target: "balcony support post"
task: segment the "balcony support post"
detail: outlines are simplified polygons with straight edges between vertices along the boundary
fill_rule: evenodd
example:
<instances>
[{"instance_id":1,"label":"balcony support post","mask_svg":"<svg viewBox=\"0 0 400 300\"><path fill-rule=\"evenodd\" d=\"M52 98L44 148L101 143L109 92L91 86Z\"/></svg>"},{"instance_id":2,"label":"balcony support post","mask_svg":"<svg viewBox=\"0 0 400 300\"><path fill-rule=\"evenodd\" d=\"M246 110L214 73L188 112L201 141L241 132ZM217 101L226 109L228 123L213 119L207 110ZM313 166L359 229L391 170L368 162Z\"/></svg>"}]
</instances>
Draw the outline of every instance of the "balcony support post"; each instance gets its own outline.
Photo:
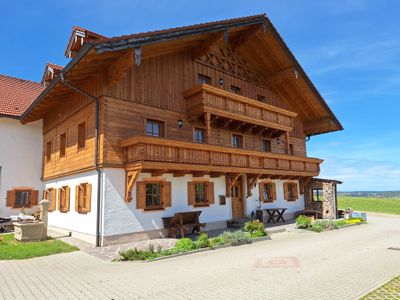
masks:
<instances>
[{"instance_id":1,"label":"balcony support post","mask_svg":"<svg viewBox=\"0 0 400 300\"><path fill-rule=\"evenodd\" d=\"M290 154L290 150L289 137L289 132L286 132L285 135L285 142L286 150L286 154Z\"/></svg>"},{"instance_id":2,"label":"balcony support post","mask_svg":"<svg viewBox=\"0 0 400 300\"><path fill-rule=\"evenodd\" d=\"M206 133L206 143L210 143L211 133L211 114L208 112L206 112L204 116L205 121Z\"/></svg>"}]
</instances>

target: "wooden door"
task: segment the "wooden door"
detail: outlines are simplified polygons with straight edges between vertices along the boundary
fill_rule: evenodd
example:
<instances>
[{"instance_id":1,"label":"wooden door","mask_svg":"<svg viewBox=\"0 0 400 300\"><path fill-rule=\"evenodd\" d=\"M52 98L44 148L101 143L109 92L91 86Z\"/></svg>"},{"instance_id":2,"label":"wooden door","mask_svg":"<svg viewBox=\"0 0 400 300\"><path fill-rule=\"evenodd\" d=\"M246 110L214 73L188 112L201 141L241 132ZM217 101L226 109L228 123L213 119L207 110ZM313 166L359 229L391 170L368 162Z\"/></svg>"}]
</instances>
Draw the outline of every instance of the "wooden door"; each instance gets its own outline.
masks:
<instances>
[{"instance_id":1,"label":"wooden door","mask_svg":"<svg viewBox=\"0 0 400 300\"><path fill-rule=\"evenodd\" d=\"M232 188L231 194L232 198L232 218L240 218L244 217L244 199L243 195L242 182L238 179Z\"/></svg>"}]
</instances>

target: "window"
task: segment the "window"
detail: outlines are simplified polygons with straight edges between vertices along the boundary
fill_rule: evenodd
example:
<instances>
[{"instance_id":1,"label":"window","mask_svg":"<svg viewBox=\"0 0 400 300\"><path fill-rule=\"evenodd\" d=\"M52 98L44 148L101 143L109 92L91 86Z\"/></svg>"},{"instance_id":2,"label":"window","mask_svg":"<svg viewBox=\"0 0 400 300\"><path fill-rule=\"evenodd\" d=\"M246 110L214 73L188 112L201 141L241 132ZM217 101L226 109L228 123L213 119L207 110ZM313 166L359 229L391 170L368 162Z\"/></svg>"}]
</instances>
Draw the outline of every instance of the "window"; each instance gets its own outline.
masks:
<instances>
[{"instance_id":1,"label":"window","mask_svg":"<svg viewBox=\"0 0 400 300\"><path fill-rule=\"evenodd\" d=\"M263 202L273 202L275 199L276 201L276 188L275 183L271 182L260 182L259 186L260 200Z\"/></svg>"},{"instance_id":2,"label":"window","mask_svg":"<svg viewBox=\"0 0 400 300\"><path fill-rule=\"evenodd\" d=\"M66 151L66 133L64 133L60 135L60 158L65 157Z\"/></svg>"},{"instance_id":3,"label":"window","mask_svg":"<svg viewBox=\"0 0 400 300\"><path fill-rule=\"evenodd\" d=\"M323 190L321 189L312 189L312 197L313 201L323 201Z\"/></svg>"},{"instance_id":4,"label":"window","mask_svg":"<svg viewBox=\"0 0 400 300\"><path fill-rule=\"evenodd\" d=\"M91 211L91 193L92 185L88 183L81 183L80 185L76 186L75 195L75 210L79 213L85 214Z\"/></svg>"},{"instance_id":5,"label":"window","mask_svg":"<svg viewBox=\"0 0 400 300\"><path fill-rule=\"evenodd\" d=\"M196 128L194 130L194 141L198 143L204 143L205 141L205 131L204 129Z\"/></svg>"},{"instance_id":6,"label":"window","mask_svg":"<svg viewBox=\"0 0 400 300\"><path fill-rule=\"evenodd\" d=\"M289 153L287 154L291 155L294 155L294 148L293 144L289 144Z\"/></svg>"},{"instance_id":7,"label":"window","mask_svg":"<svg viewBox=\"0 0 400 300\"><path fill-rule=\"evenodd\" d=\"M16 208L21 208L34 206L38 204L38 191L31 188L15 188L15 189L7 191L7 195L6 204L7 207Z\"/></svg>"},{"instance_id":8,"label":"window","mask_svg":"<svg viewBox=\"0 0 400 300\"><path fill-rule=\"evenodd\" d=\"M188 204L192 206L209 206L210 204L214 204L214 184L213 182L205 181L195 181L191 182L188 182Z\"/></svg>"},{"instance_id":9,"label":"window","mask_svg":"<svg viewBox=\"0 0 400 300\"><path fill-rule=\"evenodd\" d=\"M84 149L86 146L86 122L83 122L78 125L78 150Z\"/></svg>"},{"instance_id":10,"label":"window","mask_svg":"<svg viewBox=\"0 0 400 300\"><path fill-rule=\"evenodd\" d=\"M137 190L137 208L147 210L158 210L163 209L167 207L171 207L171 183L163 181L151 181L147 182L143 181L141 182L137 182L136 186Z\"/></svg>"},{"instance_id":11,"label":"window","mask_svg":"<svg viewBox=\"0 0 400 300\"><path fill-rule=\"evenodd\" d=\"M146 125L146 135L156 137L161 137L165 135L163 133L164 129L164 123L158 121L152 120L147 120Z\"/></svg>"},{"instance_id":12,"label":"window","mask_svg":"<svg viewBox=\"0 0 400 300\"><path fill-rule=\"evenodd\" d=\"M265 152L271 152L271 141L269 140L263 140L261 141L262 145L262 151Z\"/></svg>"},{"instance_id":13,"label":"window","mask_svg":"<svg viewBox=\"0 0 400 300\"><path fill-rule=\"evenodd\" d=\"M265 96L259 95L257 95L257 99L256 97L257 101L264 102L265 100Z\"/></svg>"},{"instance_id":14,"label":"window","mask_svg":"<svg viewBox=\"0 0 400 300\"><path fill-rule=\"evenodd\" d=\"M50 202L49 205L48 211L51 212L55 210L56 208L56 204L57 198L56 189L52 188L49 188L44 191L44 199L48 200Z\"/></svg>"},{"instance_id":15,"label":"window","mask_svg":"<svg viewBox=\"0 0 400 300\"><path fill-rule=\"evenodd\" d=\"M285 200L290 201L296 201L296 200L298 197L298 192L297 183L291 182L287 182L285 183L284 184L284 196Z\"/></svg>"},{"instance_id":16,"label":"window","mask_svg":"<svg viewBox=\"0 0 400 300\"><path fill-rule=\"evenodd\" d=\"M237 135L233 134L232 137L232 147L237 148L242 148L243 146L243 137L241 135Z\"/></svg>"},{"instance_id":17,"label":"window","mask_svg":"<svg viewBox=\"0 0 400 300\"><path fill-rule=\"evenodd\" d=\"M211 78L207 76L200 74L198 74L198 83L201 84L210 84L211 82Z\"/></svg>"},{"instance_id":18,"label":"window","mask_svg":"<svg viewBox=\"0 0 400 300\"><path fill-rule=\"evenodd\" d=\"M46 150L45 154L46 162L50 162L51 158L52 145L51 141L48 141L46 144Z\"/></svg>"},{"instance_id":19,"label":"window","mask_svg":"<svg viewBox=\"0 0 400 300\"><path fill-rule=\"evenodd\" d=\"M241 89L239 89L241 88L233 85L231 85L230 88L231 92L236 94L240 94Z\"/></svg>"},{"instance_id":20,"label":"window","mask_svg":"<svg viewBox=\"0 0 400 300\"><path fill-rule=\"evenodd\" d=\"M64 213L69 211L70 203L70 189L68 186L64 186L58 189L59 196L58 194L59 201L59 211Z\"/></svg>"}]
</instances>

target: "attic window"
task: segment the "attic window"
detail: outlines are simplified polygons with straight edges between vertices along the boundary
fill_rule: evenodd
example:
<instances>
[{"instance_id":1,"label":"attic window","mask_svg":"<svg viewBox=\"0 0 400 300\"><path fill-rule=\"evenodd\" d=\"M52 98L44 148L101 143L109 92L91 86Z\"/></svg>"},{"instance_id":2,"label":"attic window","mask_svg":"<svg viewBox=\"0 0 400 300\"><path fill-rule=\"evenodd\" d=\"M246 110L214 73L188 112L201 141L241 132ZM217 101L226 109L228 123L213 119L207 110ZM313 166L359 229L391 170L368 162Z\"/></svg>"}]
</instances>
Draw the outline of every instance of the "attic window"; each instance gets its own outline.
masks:
<instances>
[{"instance_id":1,"label":"attic window","mask_svg":"<svg viewBox=\"0 0 400 300\"><path fill-rule=\"evenodd\" d=\"M231 92L236 94L240 94L241 89L239 89L241 88L233 85L231 85L230 88Z\"/></svg>"}]
</instances>

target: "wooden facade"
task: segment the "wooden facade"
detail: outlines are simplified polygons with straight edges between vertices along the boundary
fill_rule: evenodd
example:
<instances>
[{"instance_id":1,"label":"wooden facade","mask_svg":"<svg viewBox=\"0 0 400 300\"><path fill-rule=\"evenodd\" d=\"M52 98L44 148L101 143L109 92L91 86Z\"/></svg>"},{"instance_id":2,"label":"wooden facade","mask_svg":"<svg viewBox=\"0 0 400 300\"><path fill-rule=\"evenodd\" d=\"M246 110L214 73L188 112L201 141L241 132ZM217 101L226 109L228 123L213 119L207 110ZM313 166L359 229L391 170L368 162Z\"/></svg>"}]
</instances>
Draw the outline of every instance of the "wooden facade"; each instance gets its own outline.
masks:
<instances>
[{"instance_id":1,"label":"wooden facade","mask_svg":"<svg viewBox=\"0 0 400 300\"><path fill-rule=\"evenodd\" d=\"M171 172L175 174L190 173L209 174L213 176L244 174L266 178L278 178L299 179L318 175L322 160L307 157L306 136L340 129L340 125L325 104L298 65L291 57L272 30L264 30L270 23L264 18L260 24L236 25L223 30L206 31L169 40L162 40L151 44L111 51L102 49L100 44L88 43L75 53L71 65L65 68L65 80L99 99L100 105L99 134L99 166L162 173ZM44 118L43 179L55 178L95 168L95 105L90 98L72 91L56 77L23 118L23 123ZM149 119L163 123L162 137L146 137L146 123ZM85 147L78 148L78 125L84 122L86 126ZM195 143L193 138L195 127L205 131L204 143ZM232 148L232 135L240 135L242 143L240 149ZM269 141L270 151L263 151L263 140ZM50 159L46 159L46 151L49 141L51 145ZM101 42L107 43L118 42L123 39L105 39ZM61 150L66 135L66 150Z\"/></svg>"}]
</instances>

